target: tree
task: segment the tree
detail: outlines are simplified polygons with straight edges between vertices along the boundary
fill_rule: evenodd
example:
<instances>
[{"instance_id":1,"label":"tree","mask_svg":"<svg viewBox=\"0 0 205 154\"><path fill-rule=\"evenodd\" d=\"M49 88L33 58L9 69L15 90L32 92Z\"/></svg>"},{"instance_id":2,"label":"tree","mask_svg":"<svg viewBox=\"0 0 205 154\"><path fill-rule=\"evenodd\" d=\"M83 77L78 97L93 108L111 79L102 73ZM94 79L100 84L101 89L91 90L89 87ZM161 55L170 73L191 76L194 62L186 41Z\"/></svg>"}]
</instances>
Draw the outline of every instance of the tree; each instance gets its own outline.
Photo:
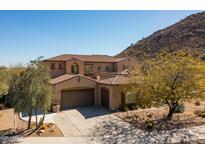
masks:
<instances>
[{"instance_id":1,"label":"tree","mask_svg":"<svg viewBox=\"0 0 205 154\"><path fill-rule=\"evenodd\" d=\"M169 108L169 112L166 119L171 119L172 116L177 105L184 103L190 100L197 99L201 99L205 98L205 63L196 58L193 57L183 52L178 52L176 53L161 53L156 57L145 61L138 65L133 71L130 76L130 83L126 89L135 92L137 96L138 103L142 103L154 105L158 105L167 104Z\"/></svg>"},{"instance_id":2,"label":"tree","mask_svg":"<svg viewBox=\"0 0 205 154\"><path fill-rule=\"evenodd\" d=\"M3 66L0 66L0 98L8 93L9 85L12 78L12 76L17 75L19 75L22 70L23 72L23 68L24 69L22 65L18 64L20 65L16 65L8 68Z\"/></svg>"},{"instance_id":3,"label":"tree","mask_svg":"<svg viewBox=\"0 0 205 154\"><path fill-rule=\"evenodd\" d=\"M25 71L21 72L20 76L15 76L11 85L9 91L8 101L13 103L12 104L17 112L25 112L27 113L29 117L28 124L28 129L32 128L31 127L31 120L33 112L35 113L36 117L36 128L39 127L37 120L37 112L39 111L43 112L45 117L45 113L49 110L51 104L52 94L52 88L50 82L50 76L48 67L40 62L40 59L36 59L38 60L33 61L30 63ZM41 120L39 124L42 124L43 120L42 122Z\"/></svg>"},{"instance_id":4,"label":"tree","mask_svg":"<svg viewBox=\"0 0 205 154\"><path fill-rule=\"evenodd\" d=\"M9 87L9 85L8 72L6 68L1 67L0 70L0 98L4 95L5 95Z\"/></svg>"}]
</instances>

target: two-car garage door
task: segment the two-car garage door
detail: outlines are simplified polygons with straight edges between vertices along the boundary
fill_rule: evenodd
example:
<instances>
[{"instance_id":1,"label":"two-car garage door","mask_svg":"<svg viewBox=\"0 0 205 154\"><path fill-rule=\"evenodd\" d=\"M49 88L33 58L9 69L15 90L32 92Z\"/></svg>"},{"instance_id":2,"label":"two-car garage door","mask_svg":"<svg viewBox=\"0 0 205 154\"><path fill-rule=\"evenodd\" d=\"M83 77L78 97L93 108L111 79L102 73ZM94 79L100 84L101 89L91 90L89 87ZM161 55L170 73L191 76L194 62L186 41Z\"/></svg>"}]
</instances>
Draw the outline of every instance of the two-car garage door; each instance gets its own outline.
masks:
<instances>
[{"instance_id":1,"label":"two-car garage door","mask_svg":"<svg viewBox=\"0 0 205 154\"><path fill-rule=\"evenodd\" d=\"M82 89L80 90L67 90L61 91L61 109L73 108L74 107L85 106L94 105L94 89Z\"/></svg>"}]
</instances>

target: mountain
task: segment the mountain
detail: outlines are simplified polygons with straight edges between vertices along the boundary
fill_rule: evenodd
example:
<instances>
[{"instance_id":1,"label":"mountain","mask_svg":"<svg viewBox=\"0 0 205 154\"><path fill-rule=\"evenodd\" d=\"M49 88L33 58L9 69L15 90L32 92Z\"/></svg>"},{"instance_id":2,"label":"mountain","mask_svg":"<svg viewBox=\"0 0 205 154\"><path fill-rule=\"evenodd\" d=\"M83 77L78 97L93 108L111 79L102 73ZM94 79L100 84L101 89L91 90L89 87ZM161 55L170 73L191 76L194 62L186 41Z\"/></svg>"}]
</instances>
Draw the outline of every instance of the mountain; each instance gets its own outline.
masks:
<instances>
[{"instance_id":1,"label":"mountain","mask_svg":"<svg viewBox=\"0 0 205 154\"><path fill-rule=\"evenodd\" d=\"M185 52L193 54L195 56L199 56L203 59L205 60L205 12L194 14L164 29L155 32L151 35L139 41L135 44L133 44L116 56L117 57L122 57L129 56L137 58L139 60L144 59L142 58L152 57L154 56L161 51L170 52L175 52L181 50Z\"/></svg>"}]
</instances>

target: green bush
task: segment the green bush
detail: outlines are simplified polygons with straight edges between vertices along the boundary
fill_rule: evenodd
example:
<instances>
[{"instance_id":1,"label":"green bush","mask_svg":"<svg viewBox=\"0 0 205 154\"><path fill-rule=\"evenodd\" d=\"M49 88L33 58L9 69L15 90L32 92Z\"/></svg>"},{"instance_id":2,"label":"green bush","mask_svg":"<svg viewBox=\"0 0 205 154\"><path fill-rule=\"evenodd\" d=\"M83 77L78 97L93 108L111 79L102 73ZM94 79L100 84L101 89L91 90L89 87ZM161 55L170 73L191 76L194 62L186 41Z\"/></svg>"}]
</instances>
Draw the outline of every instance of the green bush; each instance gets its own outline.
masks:
<instances>
[{"instance_id":1,"label":"green bush","mask_svg":"<svg viewBox=\"0 0 205 154\"><path fill-rule=\"evenodd\" d=\"M175 113L183 113L185 109L184 105L182 104L178 104L175 109L174 112Z\"/></svg>"},{"instance_id":2,"label":"green bush","mask_svg":"<svg viewBox=\"0 0 205 154\"><path fill-rule=\"evenodd\" d=\"M124 111L129 111L130 110L128 106L124 106L123 110L124 108Z\"/></svg>"},{"instance_id":3,"label":"green bush","mask_svg":"<svg viewBox=\"0 0 205 154\"><path fill-rule=\"evenodd\" d=\"M125 110L123 111L135 110L139 107L134 103L128 103L130 104L125 104L123 108Z\"/></svg>"}]
</instances>

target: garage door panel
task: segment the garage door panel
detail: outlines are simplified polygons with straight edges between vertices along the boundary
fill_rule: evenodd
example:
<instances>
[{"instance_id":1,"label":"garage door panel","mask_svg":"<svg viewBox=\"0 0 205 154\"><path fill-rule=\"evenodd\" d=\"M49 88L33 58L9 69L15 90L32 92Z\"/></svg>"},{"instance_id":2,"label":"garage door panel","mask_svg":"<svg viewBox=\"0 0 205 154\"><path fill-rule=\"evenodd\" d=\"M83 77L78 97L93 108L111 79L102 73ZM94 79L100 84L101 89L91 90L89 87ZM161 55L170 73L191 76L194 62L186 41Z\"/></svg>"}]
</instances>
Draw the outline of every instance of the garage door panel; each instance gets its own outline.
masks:
<instances>
[{"instance_id":1,"label":"garage door panel","mask_svg":"<svg viewBox=\"0 0 205 154\"><path fill-rule=\"evenodd\" d=\"M62 91L61 102L62 102L61 104L61 108L63 109L70 108L74 107L83 106L93 105L94 103L94 90L92 89L84 89L82 90L72 90Z\"/></svg>"}]
</instances>

